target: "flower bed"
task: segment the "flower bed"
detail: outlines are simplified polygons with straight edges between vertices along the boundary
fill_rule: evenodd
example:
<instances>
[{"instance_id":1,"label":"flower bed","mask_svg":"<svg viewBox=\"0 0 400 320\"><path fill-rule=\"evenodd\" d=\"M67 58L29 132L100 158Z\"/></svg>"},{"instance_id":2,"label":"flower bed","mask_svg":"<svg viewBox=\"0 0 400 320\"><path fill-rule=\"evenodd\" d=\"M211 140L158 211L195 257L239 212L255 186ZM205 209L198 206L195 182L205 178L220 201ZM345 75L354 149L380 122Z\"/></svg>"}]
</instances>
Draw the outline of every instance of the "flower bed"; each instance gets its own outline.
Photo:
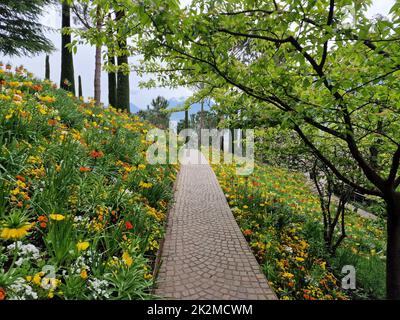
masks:
<instances>
[{"instance_id":1,"label":"flower bed","mask_svg":"<svg viewBox=\"0 0 400 320\"><path fill-rule=\"evenodd\" d=\"M269 281L271 285L281 299L304 299L308 300L323 299L377 298L384 297L385 261L385 237L384 222L379 219L375 221L363 218L353 213L347 212L346 223L347 237L335 256L329 256L324 248L322 236L322 219L318 197L313 195L302 174L280 168L256 165L254 173L248 177L236 176L236 166L232 165L214 165L214 169L236 219ZM342 267L347 264L355 266L357 273L357 291L343 291L341 287Z\"/></svg>"},{"instance_id":2,"label":"flower bed","mask_svg":"<svg viewBox=\"0 0 400 320\"><path fill-rule=\"evenodd\" d=\"M150 297L155 256L163 234L167 208L172 195L172 186L178 167L167 165L145 165L145 154L149 143L145 138L150 126L139 121L138 117L122 113L112 108L95 107L94 101L86 103L59 89L49 81L37 81L21 67L12 72L10 67L0 67L0 299L142 299Z\"/></svg>"}]
</instances>

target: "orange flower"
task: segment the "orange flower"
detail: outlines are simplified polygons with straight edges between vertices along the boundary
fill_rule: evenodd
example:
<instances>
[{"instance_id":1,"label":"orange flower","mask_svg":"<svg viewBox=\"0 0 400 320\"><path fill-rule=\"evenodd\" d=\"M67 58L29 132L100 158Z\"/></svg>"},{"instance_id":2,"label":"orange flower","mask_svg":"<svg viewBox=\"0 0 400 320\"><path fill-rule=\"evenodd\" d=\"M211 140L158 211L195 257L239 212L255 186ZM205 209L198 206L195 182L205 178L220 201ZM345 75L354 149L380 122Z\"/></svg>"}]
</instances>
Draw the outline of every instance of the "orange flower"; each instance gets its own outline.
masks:
<instances>
[{"instance_id":1,"label":"orange flower","mask_svg":"<svg viewBox=\"0 0 400 320\"><path fill-rule=\"evenodd\" d=\"M48 125L53 126L54 126L59 122L55 119L49 119L48 121Z\"/></svg>"},{"instance_id":2,"label":"orange flower","mask_svg":"<svg viewBox=\"0 0 400 320\"><path fill-rule=\"evenodd\" d=\"M43 87L40 85L33 85L32 88L33 90L38 91L42 91Z\"/></svg>"},{"instance_id":3,"label":"orange flower","mask_svg":"<svg viewBox=\"0 0 400 320\"><path fill-rule=\"evenodd\" d=\"M245 229L247 230L244 230L243 234L246 236L248 236L252 234L253 232L249 229Z\"/></svg>"},{"instance_id":4,"label":"orange flower","mask_svg":"<svg viewBox=\"0 0 400 320\"><path fill-rule=\"evenodd\" d=\"M48 220L46 216L42 215L38 217L38 221L41 222L47 222Z\"/></svg>"},{"instance_id":5,"label":"orange flower","mask_svg":"<svg viewBox=\"0 0 400 320\"><path fill-rule=\"evenodd\" d=\"M88 167L83 167L83 166L79 168L79 171L82 172L88 172L92 171L92 169Z\"/></svg>"},{"instance_id":6,"label":"orange flower","mask_svg":"<svg viewBox=\"0 0 400 320\"><path fill-rule=\"evenodd\" d=\"M17 174L16 179L20 181L24 182L27 180L22 176L18 175Z\"/></svg>"},{"instance_id":7,"label":"orange flower","mask_svg":"<svg viewBox=\"0 0 400 320\"><path fill-rule=\"evenodd\" d=\"M0 288L0 301L3 300L5 300L6 294L5 288L4 290L1 286Z\"/></svg>"},{"instance_id":8,"label":"orange flower","mask_svg":"<svg viewBox=\"0 0 400 320\"><path fill-rule=\"evenodd\" d=\"M45 222L41 222L40 225L41 229L42 227L43 229L47 227L47 224Z\"/></svg>"},{"instance_id":9,"label":"orange flower","mask_svg":"<svg viewBox=\"0 0 400 320\"><path fill-rule=\"evenodd\" d=\"M95 159L100 158L104 156L104 153L102 151L94 150L90 152L90 156Z\"/></svg>"}]
</instances>

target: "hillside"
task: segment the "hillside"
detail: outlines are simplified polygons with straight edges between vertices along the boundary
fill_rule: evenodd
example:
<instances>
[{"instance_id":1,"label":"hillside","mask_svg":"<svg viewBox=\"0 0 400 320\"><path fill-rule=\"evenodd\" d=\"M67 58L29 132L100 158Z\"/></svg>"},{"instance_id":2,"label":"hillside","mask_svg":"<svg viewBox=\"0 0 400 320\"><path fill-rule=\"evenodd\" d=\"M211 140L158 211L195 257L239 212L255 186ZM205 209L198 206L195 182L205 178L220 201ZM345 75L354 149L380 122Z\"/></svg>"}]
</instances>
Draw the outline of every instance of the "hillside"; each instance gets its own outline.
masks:
<instances>
[{"instance_id":1,"label":"hillside","mask_svg":"<svg viewBox=\"0 0 400 320\"><path fill-rule=\"evenodd\" d=\"M113 108L102 109L95 106L93 101L84 103L48 81L40 82L21 67L11 72L11 66L1 66L0 71L0 285L2 299L45 299L49 298L72 299L141 299L149 297L155 255L164 231L163 227L177 167L165 165L146 165L145 154L148 144L145 139L150 126L139 121L138 117L119 112Z\"/></svg>"}]
</instances>

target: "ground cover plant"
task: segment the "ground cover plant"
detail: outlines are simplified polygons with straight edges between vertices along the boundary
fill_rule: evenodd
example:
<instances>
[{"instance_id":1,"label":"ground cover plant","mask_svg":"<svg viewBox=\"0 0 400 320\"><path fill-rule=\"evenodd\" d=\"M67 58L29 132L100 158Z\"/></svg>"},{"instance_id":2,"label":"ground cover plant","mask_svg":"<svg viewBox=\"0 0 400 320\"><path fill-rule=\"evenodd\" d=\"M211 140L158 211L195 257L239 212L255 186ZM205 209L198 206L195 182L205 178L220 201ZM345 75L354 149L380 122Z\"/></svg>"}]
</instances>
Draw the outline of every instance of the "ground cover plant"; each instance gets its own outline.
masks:
<instances>
[{"instance_id":1,"label":"ground cover plant","mask_svg":"<svg viewBox=\"0 0 400 320\"><path fill-rule=\"evenodd\" d=\"M111 108L103 108L95 105L95 101L84 102L66 91L59 89L48 80L38 81L21 66L13 70L12 66L1 64L0 71L0 299L142 299L151 297L154 261L164 232L163 228L177 167L170 165L146 165L145 154L150 142L146 140L146 134L151 127L134 116Z\"/></svg>"},{"instance_id":2,"label":"ground cover plant","mask_svg":"<svg viewBox=\"0 0 400 320\"><path fill-rule=\"evenodd\" d=\"M236 175L236 164L224 164L213 167L235 217L245 237L248 241L268 280L280 299L346 299L385 298L385 222L380 218L373 220L362 217L350 211L346 212L346 237L334 256L327 252L324 245L322 226L322 218L318 196L312 192L311 186L305 179L304 174L286 169L267 165L257 166L250 177ZM345 276L341 269L346 265L353 265L356 270L356 290L342 290L341 279Z\"/></svg>"}]
</instances>

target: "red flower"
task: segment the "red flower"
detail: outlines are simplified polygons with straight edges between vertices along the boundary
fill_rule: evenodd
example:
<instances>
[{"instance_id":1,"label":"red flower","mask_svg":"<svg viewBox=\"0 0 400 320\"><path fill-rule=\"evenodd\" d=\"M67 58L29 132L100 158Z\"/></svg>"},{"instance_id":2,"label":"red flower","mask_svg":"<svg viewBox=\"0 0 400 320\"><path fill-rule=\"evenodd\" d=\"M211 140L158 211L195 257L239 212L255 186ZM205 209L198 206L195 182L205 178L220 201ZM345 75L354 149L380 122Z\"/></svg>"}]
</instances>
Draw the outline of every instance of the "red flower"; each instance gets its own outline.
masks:
<instances>
[{"instance_id":1,"label":"red flower","mask_svg":"<svg viewBox=\"0 0 400 320\"><path fill-rule=\"evenodd\" d=\"M133 226L131 222L130 221L126 221L125 224L126 229L129 230L133 229Z\"/></svg>"},{"instance_id":2,"label":"red flower","mask_svg":"<svg viewBox=\"0 0 400 320\"><path fill-rule=\"evenodd\" d=\"M82 172L88 172L92 171L92 169L88 167L80 167L79 171Z\"/></svg>"},{"instance_id":3,"label":"red flower","mask_svg":"<svg viewBox=\"0 0 400 320\"><path fill-rule=\"evenodd\" d=\"M6 297L6 293L5 288L4 290L1 286L0 288L0 300L5 300Z\"/></svg>"},{"instance_id":4,"label":"red flower","mask_svg":"<svg viewBox=\"0 0 400 320\"><path fill-rule=\"evenodd\" d=\"M101 151L94 150L90 152L90 156L95 159L100 158L104 156L104 153Z\"/></svg>"}]
</instances>

